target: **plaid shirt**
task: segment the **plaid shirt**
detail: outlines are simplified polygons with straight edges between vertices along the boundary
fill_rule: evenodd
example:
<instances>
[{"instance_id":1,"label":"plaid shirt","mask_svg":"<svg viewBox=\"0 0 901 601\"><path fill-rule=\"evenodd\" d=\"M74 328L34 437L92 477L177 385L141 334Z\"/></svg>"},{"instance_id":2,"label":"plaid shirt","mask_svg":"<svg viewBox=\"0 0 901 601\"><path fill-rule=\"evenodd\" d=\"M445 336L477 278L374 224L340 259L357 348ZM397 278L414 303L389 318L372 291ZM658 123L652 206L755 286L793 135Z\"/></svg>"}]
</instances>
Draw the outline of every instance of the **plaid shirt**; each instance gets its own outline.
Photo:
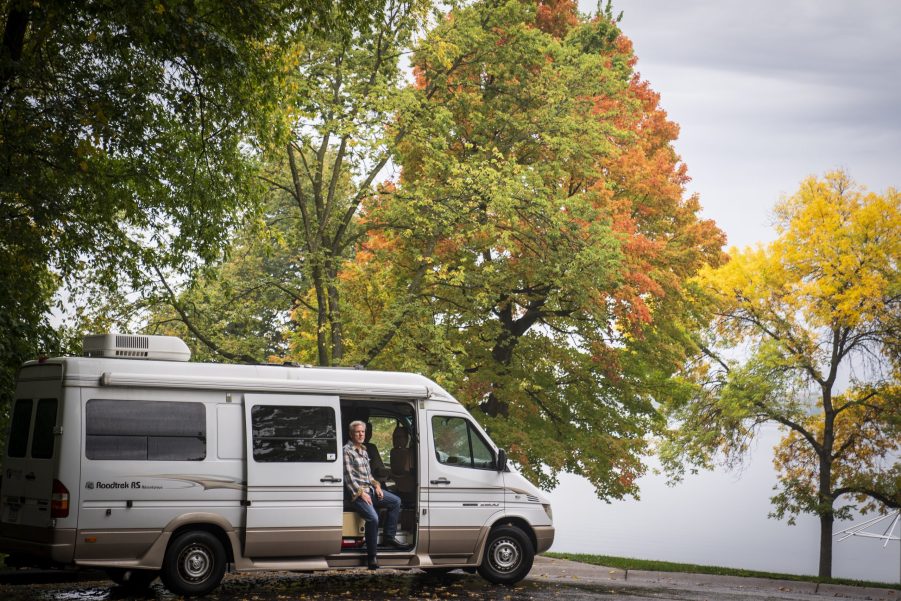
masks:
<instances>
[{"instance_id":1,"label":"plaid shirt","mask_svg":"<svg viewBox=\"0 0 901 601\"><path fill-rule=\"evenodd\" d=\"M363 492L368 492L373 485L374 479L371 472L369 456L365 449L365 447L359 450L355 447L353 441L348 441L343 448L345 483L354 500Z\"/></svg>"}]
</instances>

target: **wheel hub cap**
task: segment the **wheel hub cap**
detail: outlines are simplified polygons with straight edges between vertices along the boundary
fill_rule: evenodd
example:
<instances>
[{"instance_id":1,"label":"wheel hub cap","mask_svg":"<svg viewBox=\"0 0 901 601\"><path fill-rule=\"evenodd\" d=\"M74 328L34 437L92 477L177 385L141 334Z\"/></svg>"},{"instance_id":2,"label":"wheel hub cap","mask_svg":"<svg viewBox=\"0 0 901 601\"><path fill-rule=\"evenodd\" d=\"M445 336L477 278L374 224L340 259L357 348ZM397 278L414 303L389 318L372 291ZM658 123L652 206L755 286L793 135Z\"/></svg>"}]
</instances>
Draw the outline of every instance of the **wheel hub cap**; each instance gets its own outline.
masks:
<instances>
[{"instance_id":1,"label":"wheel hub cap","mask_svg":"<svg viewBox=\"0 0 901 601\"><path fill-rule=\"evenodd\" d=\"M206 548L196 547L190 547L183 552L181 565L184 576L189 580L197 582L204 579L207 575L210 569L212 563L211 558Z\"/></svg>"},{"instance_id":2,"label":"wheel hub cap","mask_svg":"<svg viewBox=\"0 0 901 601\"><path fill-rule=\"evenodd\" d=\"M491 551L491 558L495 568L501 572L509 572L515 569L518 565L520 561L520 554L518 546L513 540L504 538L494 542Z\"/></svg>"}]
</instances>

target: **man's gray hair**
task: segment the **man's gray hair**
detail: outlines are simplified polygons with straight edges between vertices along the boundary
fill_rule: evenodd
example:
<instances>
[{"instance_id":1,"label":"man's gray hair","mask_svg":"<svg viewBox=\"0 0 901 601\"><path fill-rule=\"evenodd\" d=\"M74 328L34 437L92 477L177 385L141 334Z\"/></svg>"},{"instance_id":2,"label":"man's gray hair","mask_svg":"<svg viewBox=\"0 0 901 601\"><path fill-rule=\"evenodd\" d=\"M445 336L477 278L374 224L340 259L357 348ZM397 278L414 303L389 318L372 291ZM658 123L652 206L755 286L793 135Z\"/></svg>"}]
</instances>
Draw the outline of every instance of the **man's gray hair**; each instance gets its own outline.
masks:
<instances>
[{"instance_id":1,"label":"man's gray hair","mask_svg":"<svg viewBox=\"0 0 901 601\"><path fill-rule=\"evenodd\" d=\"M365 432L366 427L366 423L363 421L359 420L355 420L350 423L348 427L350 432L353 432L356 426L363 426Z\"/></svg>"}]
</instances>

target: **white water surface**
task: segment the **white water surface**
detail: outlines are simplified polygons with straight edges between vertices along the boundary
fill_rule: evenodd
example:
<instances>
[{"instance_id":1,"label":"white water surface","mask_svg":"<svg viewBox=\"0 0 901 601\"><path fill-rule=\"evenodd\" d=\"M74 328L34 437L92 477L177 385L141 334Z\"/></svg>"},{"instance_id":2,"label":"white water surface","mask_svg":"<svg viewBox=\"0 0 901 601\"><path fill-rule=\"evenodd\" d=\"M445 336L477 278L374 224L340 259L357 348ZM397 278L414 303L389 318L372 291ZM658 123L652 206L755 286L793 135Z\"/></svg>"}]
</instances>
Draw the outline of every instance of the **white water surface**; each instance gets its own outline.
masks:
<instances>
[{"instance_id":1,"label":"white water surface","mask_svg":"<svg viewBox=\"0 0 901 601\"><path fill-rule=\"evenodd\" d=\"M772 466L772 449L781 436L777 427L764 427L752 456L742 472L705 472L687 476L683 482L673 487L667 486L665 476L649 474L639 480L641 501L632 499L607 503L597 498L591 485L583 478L567 474L561 476L559 486L550 494L557 536L551 551L597 554L808 575L817 574L819 539L819 521L813 516L799 516L796 527L767 517L772 508L770 502L777 475ZM899 583L901 544L892 540L885 548L881 540L853 537L841 542L834 537L833 577ZM836 522L836 532L868 519L873 515L850 522ZM887 520L868 531L881 533L888 525Z\"/></svg>"}]
</instances>

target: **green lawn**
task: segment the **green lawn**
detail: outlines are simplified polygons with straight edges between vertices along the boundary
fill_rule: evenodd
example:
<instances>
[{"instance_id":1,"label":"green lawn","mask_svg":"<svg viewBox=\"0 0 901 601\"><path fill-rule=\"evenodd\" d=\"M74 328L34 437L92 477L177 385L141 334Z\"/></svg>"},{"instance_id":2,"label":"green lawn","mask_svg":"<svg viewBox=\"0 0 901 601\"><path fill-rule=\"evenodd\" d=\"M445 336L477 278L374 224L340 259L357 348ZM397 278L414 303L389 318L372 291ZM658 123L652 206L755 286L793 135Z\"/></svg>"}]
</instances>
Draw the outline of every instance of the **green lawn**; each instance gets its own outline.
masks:
<instances>
[{"instance_id":1,"label":"green lawn","mask_svg":"<svg viewBox=\"0 0 901 601\"><path fill-rule=\"evenodd\" d=\"M798 581L817 582L896 589L901 590L901 586L896 584L862 581L838 578L826 579L810 576L765 572L741 569L668 562L598 555L563 553L544 553L548 557L564 559L626 570L642 570L667 572L695 573L721 575L727 575Z\"/></svg>"}]
</instances>

